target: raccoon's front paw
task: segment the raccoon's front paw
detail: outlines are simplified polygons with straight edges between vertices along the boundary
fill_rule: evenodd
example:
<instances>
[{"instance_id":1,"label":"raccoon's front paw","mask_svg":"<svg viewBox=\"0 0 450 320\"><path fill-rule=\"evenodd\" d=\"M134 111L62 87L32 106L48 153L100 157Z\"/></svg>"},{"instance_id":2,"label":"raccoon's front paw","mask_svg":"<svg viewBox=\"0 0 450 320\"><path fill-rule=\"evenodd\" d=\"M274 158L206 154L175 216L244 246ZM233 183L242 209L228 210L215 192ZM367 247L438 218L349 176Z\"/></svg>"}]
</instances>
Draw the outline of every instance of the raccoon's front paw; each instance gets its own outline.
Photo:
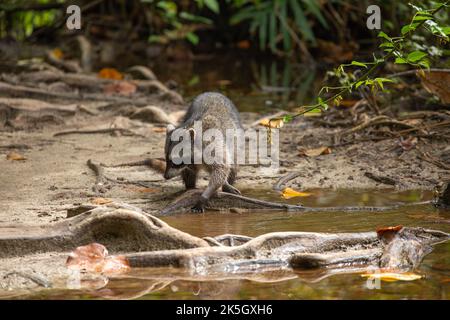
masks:
<instances>
[{"instance_id":1,"label":"raccoon's front paw","mask_svg":"<svg viewBox=\"0 0 450 320\"><path fill-rule=\"evenodd\" d=\"M198 204L196 205L195 206L191 208L191 212L194 213L204 213L205 210L203 206L204 205Z\"/></svg>"}]
</instances>

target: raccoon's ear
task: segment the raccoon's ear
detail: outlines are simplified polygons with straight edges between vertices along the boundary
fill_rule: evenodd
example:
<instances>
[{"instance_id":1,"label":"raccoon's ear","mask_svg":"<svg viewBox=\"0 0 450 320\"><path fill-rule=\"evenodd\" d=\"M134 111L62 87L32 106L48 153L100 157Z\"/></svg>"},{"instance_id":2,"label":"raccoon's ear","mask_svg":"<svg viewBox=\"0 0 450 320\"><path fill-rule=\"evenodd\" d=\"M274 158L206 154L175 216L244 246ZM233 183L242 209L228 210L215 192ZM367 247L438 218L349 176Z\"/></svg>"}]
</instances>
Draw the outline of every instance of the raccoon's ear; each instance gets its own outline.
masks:
<instances>
[{"instance_id":1,"label":"raccoon's ear","mask_svg":"<svg viewBox=\"0 0 450 320\"><path fill-rule=\"evenodd\" d=\"M196 139L195 138L196 132L194 128L189 128L188 130L190 134L192 140Z\"/></svg>"},{"instance_id":2,"label":"raccoon's ear","mask_svg":"<svg viewBox=\"0 0 450 320\"><path fill-rule=\"evenodd\" d=\"M173 131L174 129L175 131L175 126L172 124L168 124L166 128L167 133L169 133Z\"/></svg>"}]
</instances>

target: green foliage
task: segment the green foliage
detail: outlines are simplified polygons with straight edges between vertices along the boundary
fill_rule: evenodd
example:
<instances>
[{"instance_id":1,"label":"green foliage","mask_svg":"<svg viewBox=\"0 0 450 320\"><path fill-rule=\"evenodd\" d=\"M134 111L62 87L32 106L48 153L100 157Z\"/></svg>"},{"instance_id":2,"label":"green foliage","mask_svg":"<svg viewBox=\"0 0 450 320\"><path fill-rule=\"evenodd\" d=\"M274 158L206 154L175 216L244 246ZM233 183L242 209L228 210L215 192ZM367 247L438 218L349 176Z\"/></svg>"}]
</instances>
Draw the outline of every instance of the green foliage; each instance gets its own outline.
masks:
<instances>
[{"instance_id":1,"label":"green foliage","mask_svg":"<svg viewBox=\"0 0 450 320\"><path fill-rule=\"evenodd\" d=\"M35 30L39 28L53 26L60 14L58 10L52 9L41 11L23 10L25 11L13 11L16 7L29 4L29 1L7 0L0 3L0 21L1 25L0 30L0 38L6 35L7 28L10 32L10 35L19 40L23 40L30 36ZM46 5L56 2L49 0L36 0L35 5ZM10 25L6 26L6 12L12 12L9 21Z\"/></svg>"},{"instance_id":2,"label":"green foliage","mask_svg":"<svg viewBox=\"0 0 450 320\"><path fill-rule=\"evenodd\" d=\"M373 55L373 61L367 62L352 61L350 64L342 64L333 72L328 73L338 78L343 86L335 87L325 86L320 90L318 100L316 104L305 108L303 111L290 117L283 119L289 121L303 114L320 109L327 110L329 102L338 105L342 99L343 95L359 88L364 85L371 89L374 93L378 90L385 91L385 84L393 82L393 80L381 77L371 78L372 74L381 66L394 57L394 64L409 65L417 69L430 68L430 54L424 50L411 49L419 47L427 47L416 42L413 38L413 34L417 32L420 28L427 30L429 34L439 39L442 44L447 44L450 40L448 32L450 27L444 25L436 18L442 10L450 7L450 1L443 3L438 3L435 8L427 10L417 6L411 5L416 11L410 23L401 28L401 36L393 37L382 31L378 33L378 38L384 41L378 46L386 53L380 59ZM348 67L358 68L362 75L357 78L352 74L345 72ZM325 99L321 97L322 92L339 91L330 98Z\"/></svg>"},{"instance_id":3,"label":"green foliage","mask_svg":"<svg viewBox=\"0 0 450 320\"><path fill-rule=\"evenodd\" d=\"M152 4L156 10L154 11L162 20L166 26L162 34L151 34L148 41L153 42L166 43L173 40L185 39L194 45L198 44L200 40L198 36L195 33L195 28L194 24L212 25L212 21L208 18L191 13L186 11L182 11L176 1L170 1L140 0L144 3ZM217 14L220 12L218 0L195 0L198 9L205 7Z\"/></svg>"},{"instance_id":4,"label":"green foliage","mask_svg":"<svg viewBox=\"0 0 450 320\"><path fill-rule=\"evenodd\" d=\"M244 22L248 22L250 26L250 32L257 36L261 50L269 49L273 52L277 52L278 48L281 44L284 51L288 52L293 49L292 44L299 41L297 34L305 40L313 44L317 41L311 26L311 22L307 19L310 17L316 18L323 27L328 28L328 24L321 12L320 2L309 0L302 1L294 0L234 0L234 7L237 8L237 13L233 15L230 22L233 26Z\"/></svg>"}]
</instances>

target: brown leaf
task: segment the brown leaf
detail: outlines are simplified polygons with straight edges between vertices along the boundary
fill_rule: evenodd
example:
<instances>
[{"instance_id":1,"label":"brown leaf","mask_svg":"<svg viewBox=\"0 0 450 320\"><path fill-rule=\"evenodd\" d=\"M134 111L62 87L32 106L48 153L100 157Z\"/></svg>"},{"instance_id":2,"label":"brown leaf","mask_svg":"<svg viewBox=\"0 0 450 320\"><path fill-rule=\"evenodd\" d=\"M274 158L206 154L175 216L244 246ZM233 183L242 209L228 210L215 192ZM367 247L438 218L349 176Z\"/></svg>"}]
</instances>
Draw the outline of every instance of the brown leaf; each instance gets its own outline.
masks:
<instances>
[{"instance_id":1,"label":"brown leaf","mask_svg":"<svg viewBox=\"0 0 450 320\"><path fill-rule=\"evenodd\" d=\"M164 133L166 132L166 128L164 127L156 127L152 129L153 132L158 133Z\"/></svg>"},{"instance_id":2,"label":"brown leaf","mask_svg":"<svg viewBox=\"0 0 450 320\"><path fill-rule=\"evenodd\" d=\"M92 243L88 245L77 247L69 256L66 262L66 266L71 269L84 270L84 271L107 274L120 274L129 271L130 267L126 258L122 256L108 256L108 252L105 246L97 243Z\"/></svg>"},{"instance_id":3,"label":"brown leaf","mask_svg":"<svg viewBox=\"0 0 450 320\"><path fill-rule=\"evenodd\" d=\"M265 119L260 120L259 124L262 126L274 129L277 129L283 127L284 124L283 119L275 119L263 118Z\"/></svg>"},{"instance_id":4,"label":"brown leaf","mask_svg":"<svg viewBox=\"0 0 450 320\"><path fill-rule=\"evenodd\" d=\"M55 48L55 49L51 51L51 53L55 58L59 60L63 59L64 55L61 49L57 48Z\"/></svg>"},{"instance_id":5,"label":"brown leaf","mask_svg":"<svg viewBox=\"0 0 450 320\"><path fill-rule=\"evenodd\" d=\"M98 74L98 76L99 78L117 80L121 80L124 78L122 73L113 68L102 68Z\"/></svg>"},{"instance_id":6,"label":"brown leaf","mask_svg":"<svg viewBox=\"0 0 450 320\"><path fill-rule=\"evenodd\" d=\"M381 227L376 229L377 234L380 238L385 236L387 235L391 235L395 234L400 231L403 227L402 225L397 225L399 226L389 227Z\"/></svg>"},{"instance_id":7,"label":"brown leaf","mask_svg":"<svg viewBox=\"0 0 450 320\"><path fill-rule=\"evenodd\" d=\"M14 151L13 151L9 153L8 153L6 157L7 160L20 161L26 160L27 158L20 154Z\"/></svg>"},{"instance_id":8,"label":"brown leaf","mask_svg":"<svg viewBox=\"0 0 450 320\"><path fill-rule=\"evenodd\" d=\"M111 201L113 200L109 199L98 197L99 198L95 198L91 199L91 203L98 205L102 205L107 204L113 202Z\"/></svg>"},{"instance_id":9,"label":"brown leaf","mask_svg":"<svg viewBox=\"0 0 450 320\"><path fill-rule=\"evenodd\" d=\"M450 72L440 71L434 71L428 72L422 71L424 72L417 72L418 77L421 78L422 85L428 92L439 97L443 104L450 104Z\"/></svg>"},{"instance_id":10,"label":"brown leaf","mask_svg":"<svg viewBox=\"0 0 450 320\"><path fill-rule=\"evenodd\" d=\"M316 156L331 154L332 152L331 148L327 147L318 147L320 148L308 149L303 149L299 150L301 156L314 157L318 157Z\"/></svg>"},{"instance_id":11,"label":"brown leaf","mask_svg":"<svg viewBox=\"0 0 450 320\"><path fill-rule=\"evenodd\" d=\"M237 47L240 49L248 49L252 46L251 45L250 41L246 40L242 40L242 41L237 42Z\"/></svg>"},{"instance_id":12,"label":"brown leaf","mask_svg":"<svg viewBox=\"0 0 450 320\"><path fill-rule=\"evenodd\" d=\"M125 96L129 96L133 94L137 91L137 86L131 82L121 81L122 82L108 84L103 87L104 93L106 94L113 95L115 94Z\"/></svg>"}]
</instances>

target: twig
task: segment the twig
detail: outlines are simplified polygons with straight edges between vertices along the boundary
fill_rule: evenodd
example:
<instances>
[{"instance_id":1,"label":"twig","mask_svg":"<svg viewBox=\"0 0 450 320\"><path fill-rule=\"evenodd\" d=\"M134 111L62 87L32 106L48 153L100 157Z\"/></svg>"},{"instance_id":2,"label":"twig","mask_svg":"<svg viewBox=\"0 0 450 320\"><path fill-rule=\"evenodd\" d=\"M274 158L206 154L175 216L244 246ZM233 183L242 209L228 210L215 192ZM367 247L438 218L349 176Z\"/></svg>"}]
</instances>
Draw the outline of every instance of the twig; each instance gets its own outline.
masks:
<instances>
[{"instance_id":1,"label":"twig","mask_svg":"<svg viewBox=\"0 0 450 320\"><path fill-rule=\"evenodd\" d=\"M135 133L128 129L122 128L104 128L106 129L88 130L74 130L58 132L53 135L54 137L67 135L74 134L95 134L110 133L114 133L119 132L130 136L135 135L133 136L138 136L145 137L143 136Z\"/></svg>"},{"instance_id":2,"label":"twig","mask_svg":"<svg viewBox=\"0 0 450 320\"><path fill-rule=\"evenodd\" d=\"M104 175L104 168L100 165L93 163L91 159L90 158L87 162L88 167L92 170L93 170L96 176L96 180L95 184L92 188L94 192L99 193L105 193L107 190L109 186L108 185L108 180Z\"/></svg>"}]
</instances>

